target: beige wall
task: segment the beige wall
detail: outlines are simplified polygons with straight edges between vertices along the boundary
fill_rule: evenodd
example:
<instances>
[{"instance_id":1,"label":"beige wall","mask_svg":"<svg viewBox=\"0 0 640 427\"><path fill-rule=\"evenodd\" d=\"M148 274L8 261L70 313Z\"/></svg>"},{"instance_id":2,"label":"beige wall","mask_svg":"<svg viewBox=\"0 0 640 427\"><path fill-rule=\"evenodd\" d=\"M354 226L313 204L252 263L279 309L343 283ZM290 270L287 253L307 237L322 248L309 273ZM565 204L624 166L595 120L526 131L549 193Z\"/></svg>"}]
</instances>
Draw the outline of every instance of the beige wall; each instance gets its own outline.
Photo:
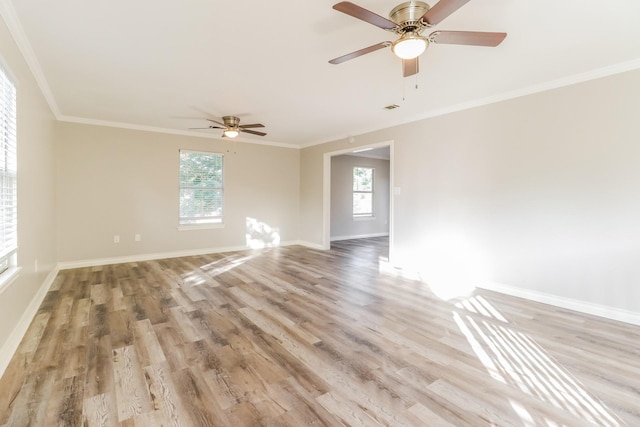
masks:
<instances>
[{"instance_id":1,"label":"beige wall","mask_svg":"<svg viewBox=\"0 0 640 427\"><path fill-rule=\"evenodd\" d=\"M351 155L340 155L331 157L331 191L330 236L332 240L389 234L389 229L389 172L389 161L385 160ZM354 166L370 167L374 168L374 214L372 218L358 219L353 219L353 170Z\"/></svg>"},{"instance_id":2,"label":"beige wall","mask_svg":"<svg viewBox=\"0 0 640 427\"><path fill-rule=\"evenodd\" d=\"M394 258L396 263L420 270L427 281L435 285L457 286L459 282L478 284L495 283L636 312L640 312L640 197L640 119L640 70L626 73L358 136L356 146L394 140L395 175L393 184L402 191L394 199ZM322 243L322 171L323 153L344 149L349 145L345 140L304 149L301 154L302 185L301 238L316 244Z\"/></svg>"},{"instance_id":3,"label":"beige wall","mask_svg":"<svg viewBox=\"0 0 640 427\"><path fill-rule=\"evenodd\" d=\"M263 224L277 231L282 242L296 241L298 237L299 199L299 150L202 138L189 137L79 124L58 123L56 127L57 211L58 261L65 262L210 249L246 247L248 224ZM179 149L219 152L225 154L225 227L220 229L178 231L178 191ZM113 235L120 235L120 244L113 243ZM141 234L141 242L134 242L135 234Z\"/></svg>"},{"instance_id":4,"label":"beige wall","mask_svg":"<svg viewBox=\"0 0 640 427\"><path fill-rule=\"evenodd\" d=\"M20 322L21 317L56 264L55 247L55 228L53 116L38 87L3 20L0 20L0 59L16 79L17 97L18 201L18 263L21 268L19 275L15 281L0 291L0 349L4 349L10 337ZM0 359L4 359L7 354L0 354ZM36 272L36 260L39 265Z\"/></svg>"},{"instance_id":5,"label":"beige wall","mask_svg":"<svg viewBox=\"0 0 640 427\"><path fill-rule=\"evenodd\" d=\"M302 150L300 154L300 184L301 188L300 199L300 239L308 244L322 247L323 243L323 154L326 152L336 151L329 148L336 144L324 144L310 147Z\"/></svg>"}]
</instances>

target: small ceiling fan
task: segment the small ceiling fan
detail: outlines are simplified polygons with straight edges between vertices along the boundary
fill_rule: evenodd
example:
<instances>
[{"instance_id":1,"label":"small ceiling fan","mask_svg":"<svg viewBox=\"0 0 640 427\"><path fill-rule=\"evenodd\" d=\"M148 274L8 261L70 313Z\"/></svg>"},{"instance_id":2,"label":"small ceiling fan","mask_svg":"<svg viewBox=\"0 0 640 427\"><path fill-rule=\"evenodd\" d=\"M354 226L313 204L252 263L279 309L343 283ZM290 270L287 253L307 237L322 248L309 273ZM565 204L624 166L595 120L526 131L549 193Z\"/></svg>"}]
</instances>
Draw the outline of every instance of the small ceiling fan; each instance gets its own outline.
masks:
<instances>
[{"instance_id":1,"label":"small ceiling fan","mask_svg":"<svg viewBox=\"0 0 640 427\"><path fill-rule=\"evenodd\" d=\"M240 125L240 118L233 116L224 116L222 119L224 123L211 119L205 119L220 126L211 125L203 128L189 128L192 129L224 129L222 137L234 138L238 136L240 132L252 134L260 136L264 136L267 134L265 133L249 129L252 128L262 128L265 126L261 124L254 124Z\"/></svg>"},{"instance_id":2,"label":"small ceiling fan","mask_svg":"<svg viewBox=\"0 0 640 427\"><path fill-rule=\"evenodd\" d=\"M401 37L394 41L385 41L330 60L330 64L338 64L378 50L391 46L393 53L402 59L404 78L419 73L418 58L426 49L430 43L484 46L493 47L498 46L508 34L501 32L451 31L435 31L426 36L420 34L426 29L439 23L470 0L441 0L432 7L421 1L411 1L400 4L391 10L387 19L351 2L345 1L335 4L332 8L341 12L386 30L394 32Z\"/></svg>"}]
</instances>

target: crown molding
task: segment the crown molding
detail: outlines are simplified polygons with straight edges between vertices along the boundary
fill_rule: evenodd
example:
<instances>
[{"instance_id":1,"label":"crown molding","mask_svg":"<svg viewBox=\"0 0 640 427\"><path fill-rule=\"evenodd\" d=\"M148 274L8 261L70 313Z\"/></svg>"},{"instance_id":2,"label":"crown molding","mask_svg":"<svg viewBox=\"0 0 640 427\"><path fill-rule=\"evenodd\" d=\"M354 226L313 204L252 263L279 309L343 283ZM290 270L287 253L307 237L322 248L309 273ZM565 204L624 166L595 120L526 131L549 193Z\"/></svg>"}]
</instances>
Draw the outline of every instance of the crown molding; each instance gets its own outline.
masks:
<instances>
[{"instance_id":1,"label":"crown molding","mask_svg":"<svg viewBox=\"0 0 640 427\"><path fill-rule=\"evenodd\" d=\"M60 111L52 92L42 70L42 68L35 54L19 20L11 1L7 0L0 0L0 14L4 20L14 40L42 93L49 107L56 118L60 118Z\"/></svg>"},{"instance_id":2,"label":"crown molding","mask_svg":"<svg viewBox=\"0 0 640 427\"><path fill-rule=\"evenodd\" d=\"M640 58L596 69L562 78L549 81L502 93L433 110L395 122L386 125L382 127L375 127L367 128L352 132L348 135L339 135L310 143L300 144L301 149L314 146L343 139L347 139L351 136L357 136L427 119L478 107L492 104L512 99L573 85L630 71L640 69Z\"/></svg>"},{"instance_id":3,"label":"crown molding","mask_svg":"<svg viewBox=\"0 0 640 427\"><path fill-rule=\"evenodd\" d=\"M198 132L183 130L165 128L121 122L92 119L73 116L62 115L56 118L58 121L72 123L108 127L149 132L195 137L220 140L221 137L210 133ZM271 146L283 148L300 149L300 145L261 140L257 140L239 137L232 139L239 142L261 145Z\"/></svg>"}]
</instances>

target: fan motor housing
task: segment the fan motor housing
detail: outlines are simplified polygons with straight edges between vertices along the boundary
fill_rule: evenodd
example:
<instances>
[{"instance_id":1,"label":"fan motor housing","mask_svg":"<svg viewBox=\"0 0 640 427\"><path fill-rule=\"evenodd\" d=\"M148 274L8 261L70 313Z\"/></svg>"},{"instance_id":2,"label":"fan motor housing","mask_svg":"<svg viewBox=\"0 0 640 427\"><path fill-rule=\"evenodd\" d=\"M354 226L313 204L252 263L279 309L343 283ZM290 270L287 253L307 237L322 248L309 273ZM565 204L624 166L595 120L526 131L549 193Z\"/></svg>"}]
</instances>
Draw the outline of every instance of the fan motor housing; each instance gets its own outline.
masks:
<instances>
[{"instance_id":1,"label":"fan motor housing","mask_svg":"<svg viewBox=\"0 0 640 427\"><path fill-rule=\"evenodd\" d=\"M392 9L388 17L399 26L397 32L404 33L411 31L416 31L428 25L421 20L421 17L431 8L427 3L419 1L411 1L402 3Z\"/></svg>"},{"instance_id":2,"label":"fan motor housing","mask_svg":"<svg viewBox=\"0 0 640 427\"><path fill-rule=\"evenodd\" d=\"M240 120L238 117L232 116L223 116L223 121L226 126L230 128L237 128L239 124Z\"/></svg>"}]
</instances>

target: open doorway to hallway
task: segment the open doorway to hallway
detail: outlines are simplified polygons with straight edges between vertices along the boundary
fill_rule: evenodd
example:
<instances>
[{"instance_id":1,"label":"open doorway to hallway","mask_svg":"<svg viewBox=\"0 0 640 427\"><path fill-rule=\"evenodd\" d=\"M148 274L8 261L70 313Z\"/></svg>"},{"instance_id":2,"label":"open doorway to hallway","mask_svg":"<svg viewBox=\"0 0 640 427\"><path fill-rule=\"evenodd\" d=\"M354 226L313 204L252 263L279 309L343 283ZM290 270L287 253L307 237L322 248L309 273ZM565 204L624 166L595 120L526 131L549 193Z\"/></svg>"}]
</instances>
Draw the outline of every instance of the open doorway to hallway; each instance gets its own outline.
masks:
<instances>
[{"instance_id":1,"label":"open doorway to hallway","mask_svg":"<svg viewBox=\"0 0 640 427\"><path fill-rule=\"evenodd\" d=\"M328 250L332 243L347 240L371 238L383 238L387 247L392 247L393 223L393 202L392 197L393 181L393 151L392 142L387 142L325 154L324 185L325 189L324 206L324 247ZM387 259L391 256L388 250Z\"/></svg>"}]
</instances>

